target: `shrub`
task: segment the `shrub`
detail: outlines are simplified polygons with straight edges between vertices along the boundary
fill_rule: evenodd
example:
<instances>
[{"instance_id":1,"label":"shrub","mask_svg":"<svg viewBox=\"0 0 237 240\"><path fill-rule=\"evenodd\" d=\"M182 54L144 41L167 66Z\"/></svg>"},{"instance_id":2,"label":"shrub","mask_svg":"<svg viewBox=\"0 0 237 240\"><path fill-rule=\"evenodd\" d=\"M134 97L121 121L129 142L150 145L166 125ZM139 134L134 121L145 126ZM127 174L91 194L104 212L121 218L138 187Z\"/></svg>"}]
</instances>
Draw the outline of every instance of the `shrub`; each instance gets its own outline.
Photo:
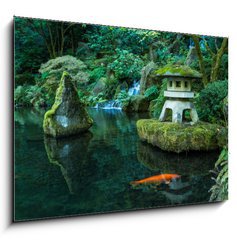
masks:
<instances>
[{"instance_id":1,"label":"shrub","mask_svg":"<svg viewBox=\"0 0 237 240\"><path fill-rule=\"evenodd\" d=\"M40 87L36 85L22 85L24 86L19 86L15 89L14 96L15 104L18 106L28 106L41 107L45 106L49 104L50 100L48 96L41 87Z\"/></svg>"},{"instance_id":2,"label":"shrub","mask_svg":"<svg viewBox=\"0 0 237 240\"><path fill-rule=\"evenodd\" d=\"M96 96L91 96L93 95L88 96L84 96L81 100L87 105L90 106L94 106L98 103L100 103L106 101L105 97L103 93L100 93Z\"/></svg>"},{"instance_id":3,"label":"shrub","mask_svg":"<svg viewBox=\"0 0 237 240\"><path fill-rule=\"evenodd\" d=\"M63 73L63 71L67 71L72 77L74 82L75 82L76 86L79 84L84 84L88 82L89 80L89 74L86 72L87 68L85 64L81 61L71 56L67 55L65 56L59 57L50 60L44 64L42 64L40 69L38 70L41 74L41 80L43 83L42 85L44 86L50 95L54 96L60 80Z\"/></svg>"},{"instance_id":4,"label":"shrub","mask_svg":"<svg viewBox=\"0 0 237 240\"><path fill-rule=\"evenodd\" d=\"M25 84L30 85L35 83L34 76L34 74L28 73L24 72L26 73L18 74L16 74L15 77L15 84L16 86L20 85L24 85Z\"/></svg>"},{"instance_id":5,"label":"shrub","mask_svg":"<svg viewBox=\"0 0 237 240\"><path fill-rule=\"evenodd\" d=\"M95 68L91 71L89 75L90 75L90 80L94 81L93 82L103 77L105 77L106 73L106 71L105 67L101 66L96 68Z\"/></svg>"},{"instance_id":6,"label":"shrub","mask_svg":"<svg viewBox=\"0 0 237 240\"><path fill-rule=\"evenodd\" d=\"M14 93L14 97L15 105L20 106L28 106L30 105L30 101L29 103L28 99L26 99L26 86L19 86L15 89Z\"/></svg>"},{"instance_id":7,"label":"shrub","mask_svg":"<svg viewBox=\"0 0 237 240\"><path fill-rule=\"evenodd\" d=\"M201 91L196 99L196 105L198 113L200 120L207 121L213 123L217 123L222 124L225 122L224 107L224 100L226 97L228 93L228 82L226 81L214 81L216 82L209 83L206 88Z\"/></svg>"},{"instance_id":8,"label":"shrub","mask_svg":"<svg viewBox=\"0 0 237 240\"><path fill-rule=\"evenodd\" d=\"M130 97L129 96L126 90L122 90L118 93L117 98L117 99L121 101L121 102L128 101Z\"/></svg>"},{"instance_id":9,"label":"shrub","mask_svg":"<svg viewBox=\"0 0 237 240\"><path fill-rule=\"evenodd\" d=\"M125 50L118 50L117 48L117 53L116 58L113 62L108 65L108 68L109 70L114 72L116 78L119 79L131 79L132 81L135 80L140 79L141 75L141 72L142 68L144 65L143 61L136 55Z\"/></svg>"},{"instance_id":10,"label":"shrub","mask_svg":"<svg viewBox=\"0 0 237 240\"><path fill-rule=\"evenodd\" d=\"M159 93L158 89L157 87L153 85L154 86L149 87L145 92L144 95L147 99L151 101L152 100L156 99L158 97Z\"/></svg>"}]
</instances>

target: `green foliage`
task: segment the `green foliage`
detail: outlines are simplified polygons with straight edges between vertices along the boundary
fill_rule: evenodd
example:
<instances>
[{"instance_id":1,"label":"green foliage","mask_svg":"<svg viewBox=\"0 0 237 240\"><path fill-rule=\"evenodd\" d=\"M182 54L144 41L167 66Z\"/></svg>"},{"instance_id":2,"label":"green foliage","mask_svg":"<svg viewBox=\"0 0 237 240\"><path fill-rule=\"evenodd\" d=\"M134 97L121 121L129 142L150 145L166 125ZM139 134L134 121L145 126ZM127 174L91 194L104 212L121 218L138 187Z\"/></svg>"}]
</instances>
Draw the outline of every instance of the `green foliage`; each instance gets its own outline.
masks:
<instances>
[{"instance_id":1,"label":"green foliage","mask_svg":"<svg viewBox=\"0 0 237 240\"><path fill-rule=\"evenodd\" d=\"M93 82L101 78L101 77L105 77L106 73L106 68L102 66L100 66L95 68L88 74L90 74L90 78Z\"/></svg>"},{"instance_id":2,"label":"green foliage","mask_svg":"<svg viewBox=\"0 0 237 240\"><path fill-rule=\"evenodd\" d=\"M167 88L167 79L164 79L162 82L162 83L159 95L157 99L157 101L155 105L154 105L152 110L151 108L151 112L152 112L154 117L157 118L159 118L161 112L166 99L164 96L164 92Z\"/></svg>"},{"instance_id":3,"label":"green foliage","mask_svg":"<svg viewBox=\"0 0 237 240\"><path fill-rule=\"evenodd\" d=\"M86 70L87 68L85 64L81 61L72 56L67 55L67 56L60 57L53 59L52 59L45 63L41 65L39 71L41 74L41 81L40 85L43 85L51 97L52 98L54 98L55 92L57 88L60 81L62 75L64 71L66 71L71 75L76 86L87 83L89 80L89 75Z\"/></svg>"},{"instance_id":4,"label":"green foliage","mask_svg":"<svg viewBox=\"0 0 237 240\"><path fill-rule=\"evenodd\" d=\"M228 78L228 54L224 54L222 57L221 61L221 65L219 71L219 77L220 79L224 79L227 80Z\"/></svg>"},{"instance_id":5,"label":"green foliage","mask_svg":"<svg viewBox=\"0 0 237 240\"><path fill-rule=\"evenodd\" d=\"M224 124L225 120L224 112L223 111L224 107L224 103L223 101L226 97L228 93L228 82L226 81L214 81L216 82L209 83L206 88L201 91L196 99L196 105L199 117L201 120L209 122L216 123Z\"/></svg>"},{"instance_id":6,"label":"green foliage","mask_svg":"<svg viewBox=\"0 0 237 240\"><path fill-rule=\"evenodd\" d=\"M153 100L157 98L159 94L158 88L156 86L152 86L146 90L144 94L144 95L147 99L151 101L152 100Z\"/></svg>"},{"instance_id":7,"label":"green foliage","mask_svg":"<svg viewBox=\"0 0 237 240\"><path fill-rule=\"evenodd\" d=\"M88 96L84 96L81 100L88 106L92 106L92 107L96 105L97 103L101 103L108 100L105 99L105 97L103 93L100 93L96 96L91 96L93 95Z\"/></svg>"},{"instance_id":8,"label":"green foliage","mask_svg":"<svg viewBox=\"0 0 237 240\"><path fill-rule=\"evenodd\" d=\"M15 84L16 86L23 85L31 85L35 84L35 75L31 73L25 72L24 73L18 74L15 75Z\"/></svg>"},{"instance_id":9,"label":"green foliage","mask_svg":"<svg viewBox=\"0 0 237 240\"><path fill-rule=\"evenodd\" d=\"M120 100L127 99L129 96L127 92L128 91L123 90L122 89L118 95L117 94L117 99Z\"/></svg>"},{"instance_id":10,"label":"green foliage","mask_svg":"<svg viewBox=\"0 0 237 240\"><path fill-rule=\"evenodd\" d=\"M14 20L15 42L14 40L15 48L14 58L15 62L15 73L16 75L24 73L27 74L37 73L41 63L47 60L49 56L43 40L41 36L29 26L28 19L15 17ZM25 84L31 84L29 82ZM23 83L18 83L21 84Z\"/></svg>"},{"instance_id":11,"label":"green foliage","mask_svg":"<svg viewBox=\"0 0 237 240\"><path fill-rule=\"evenodd\" d=\"M143 61L136 55L125 50L121 50L117 49L117 53L116 58L113 62L108 65L108 69L114 72L117 79L128 79L132 81L135 80L140 79L141 75L141 72L142 68L144 65Z\"/></svg>"},{"instance_id":12,"label":"green foliage","mask_svg":"<svg viewBox=\"0 0 237 240\"><path fill-rule=\"evenodd\" d=\"M19 106L26 106L30 105L30 101L29 103L28 99L25 98L26 92L26 86L19 86L15 89L14 94L14 98L15 104L17 104Z\"/></svg>"},{"instance_id":13,"label":"green foliage","mask_svg":"<svg viewBox=\"0 0 237 240\"><path fill-rule=\"evenodd\" d=\"M227 200L228 198L228 149L225 147L224 147L215 165L215 170L216 170L218 174L216 179L215 180L215 184L210 190L211 194L210 201L220 201Z\"/></svg>"},{"instance_id":14,"label":"green foliage","mask_svg":"<svg viewBox=\"0 0 237 240\"><path fill-rule=\"evenodd\" d=\"M118 87L125 81L129 86L135 80L140 79L142 67L151 61L160 67L170 64L183 64L186 58L190 44L190 35L138 29L132 29L121 27L102 26L96 25L48 21L45 20L14 17L15 39L15 80L16 92L15 96L16 104L25 106L40 105L44 103L49 104L53 102L56 90L63 71L69 72L77 88L82 89L81 98L87 102L87 98L91 95L98 95L93 91L97 82L102 78L106 78L105 87L101 91L102 97L97 98L98 101L117 98L126 99L125 93L121 91L126 89ZM214 94L210 96L211 101L205 99L204 95L206 94L208 99L209 93L201 92L198 101L200 115L201 119L213 122L223 121L227 114L223 115L221 103L216 105L215 101L221 102L223 92L227 92L227 89L219 89L219 93ZM212 51L216 53L217 48L221 46L222 38L208 37L205 36L200 42L201 49L203 53L207 74L209 77L213 61L208 49L205 47L204 40L207 41ZM155 106L153 105L151 110L158 118L164 102L163 92L160 88L160 84L155 84L159 87L160 92L153 86L145 92L145 97L150 100L157 99ZM228 79L228 52L226 51L221 60L221 66L219 70L219 75L220 79ZM194 83L193 87L194 91L199 92L202 85ZM199 69L198 62L196 60L194 69ZM82 61L75 57L79 57ZM16 88L19 86L23 88Z\"/></svg>"},{"instance_id":15,"label":"green foliage","mask_svg":"<svg viewBox=\"0 0 237 240\"><path fill-rule=\"evenodd\" d=\"M22 85L24 86L19 86L15 89L14 96L15 104L18 106L27 106L42 107L48 105L50 102L48 95L44 92L42 88L36 85Z\"/></svg>"},{"instance_id":16,"label":"green foliage","mask_svg":"<svg viewBox=\"0 0 237 240\"><path fill-rule=\"evenodd\" d=\"M155 31L130 29L122 27L100 26L93 26L93 28L87 32L86 36L88 43L89 48L96 53L98 57L110 54L114 54L116 51L116 49L126 50L133 53L138 54L143 54L148 48L148 44L147 46L148 41L151 41L148 36L150 31L154 34L158 35L159 33Z\"/></svg>"}]
</instances>

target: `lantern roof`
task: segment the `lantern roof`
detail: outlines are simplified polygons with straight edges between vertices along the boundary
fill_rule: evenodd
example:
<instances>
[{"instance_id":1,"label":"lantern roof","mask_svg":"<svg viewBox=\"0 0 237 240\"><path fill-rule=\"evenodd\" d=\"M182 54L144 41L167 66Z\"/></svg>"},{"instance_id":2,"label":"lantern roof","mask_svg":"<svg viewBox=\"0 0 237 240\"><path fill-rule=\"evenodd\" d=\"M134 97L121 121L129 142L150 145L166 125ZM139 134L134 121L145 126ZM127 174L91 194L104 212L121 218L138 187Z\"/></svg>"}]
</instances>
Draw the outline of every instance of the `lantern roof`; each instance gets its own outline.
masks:
<instances>
[{"instance_id":1,"label":"lantern roof","mask_svg":"<svg viewBox=\"0 0 237 240\"><path fill-rule=\"evenodd\" d=\"M202 75L197 71L193 69L186 65L173 65L169 64L155 71L156 75L156 76L163 77L180 77L197 79L202 78Z\"/></svg>"}]
</instances>

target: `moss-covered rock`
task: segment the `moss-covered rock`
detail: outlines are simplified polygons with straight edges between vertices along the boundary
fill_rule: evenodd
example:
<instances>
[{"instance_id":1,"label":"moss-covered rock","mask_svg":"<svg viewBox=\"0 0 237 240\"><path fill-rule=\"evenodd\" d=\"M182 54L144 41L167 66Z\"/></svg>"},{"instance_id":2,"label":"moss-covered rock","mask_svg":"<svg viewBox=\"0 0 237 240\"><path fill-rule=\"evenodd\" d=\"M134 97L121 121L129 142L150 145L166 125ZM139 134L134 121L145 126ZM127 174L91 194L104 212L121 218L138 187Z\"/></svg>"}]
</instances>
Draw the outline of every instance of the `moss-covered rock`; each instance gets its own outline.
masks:
<instances>
[{"instance_id":1,"label":"moss-covered rock","mask_svg":"<svg viewBox=\"0 0 237 240\"><path fill-rule=\"evenodd\" d=\"M106 88L106 79L107 78L103 77L99 79L95 85L92 91L93 95L96 96L100 93L103 93Z\"/></svg>"},{"instance_id":2,"label":"moss-covered rock","mask_svg":"<svg viewBox=\"0 0 237 240\"><path fill-rule=\"evenodd\" d=\"M129 101L123 106L123 110L127 112L144 112L148 111L149 105L149 101L145 96L139 95L133 95L135 96L131 96Z\"/></svg>"},{"instance_id":3,"label":"moss-covered rock","mask_svg":"<svg viewBox=\"0 0 237 240\"><path fill-rule=\"evenodd\" d=\"M72 83L70 75L66 72L64 72L61 79L59 86L56 93L55 101L51 109L45 113L43 127L45 134L55 137L63 137L71 135L75 135L79 133L83 132L87 130L92 126L93 120L89 116L86 110L84 104L80 100L76 89L73 83Z\"/></svg>"},{"instance_id":4,"label":"moss-covered rock","mask_svg":"<svg viewBox=\"0 0 237 240\"><path fill-rule=\"evenodd\" d=\"M190 48L185 61L185 65L192 67L197 61L197 55L196 48L193 46Z\"/></svg>"},{"instance_id":5,"label":"moss-covered rock","mask_svg":"<svg viewBox=\"0 0 237 240\"><path fill-rule=\"evenodd\" d=\"M199 122L193 125L181 124L169 122L161 122L155 119L142 119L137 121L137 129L140 139L160 148L163 150L167 151L180 153L181 152L196 150L197 151L205 151L217 149L222 146L223 143L227 141L227 131L224 132L223 127L219 126L219 125L202 122Z\"/></svg>"},{"instance_id":6,"label":"moss-covered rock","mask_svg":"<svg viewBox=\"0 0 237 240\"><path fill-rule=\"evenodd\" d=\"M159 69L158 68L158 67L154 62L150 62L144 67L143 68L141 72L140 89L140 93L143 94L144 94L145 90L150 87L157 84L157 78L155 73L154 75L155 70Z\"/></svg>"}]
</instances>

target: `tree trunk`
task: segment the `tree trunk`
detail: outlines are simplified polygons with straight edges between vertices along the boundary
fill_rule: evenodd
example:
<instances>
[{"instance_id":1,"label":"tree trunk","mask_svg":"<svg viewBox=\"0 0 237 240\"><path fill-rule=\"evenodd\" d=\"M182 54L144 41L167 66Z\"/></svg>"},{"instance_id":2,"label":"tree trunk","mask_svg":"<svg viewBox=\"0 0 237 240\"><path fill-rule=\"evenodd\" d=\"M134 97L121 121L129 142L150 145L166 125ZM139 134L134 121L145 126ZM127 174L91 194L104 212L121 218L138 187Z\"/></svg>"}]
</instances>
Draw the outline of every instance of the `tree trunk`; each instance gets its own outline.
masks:
<instances>
[{"instance_id":1,"label":"tree trunk","mask_svg":"<svg viewBox=\"0 0 237 240\"><path fill-rule=\"evenodd\" d=\"M221 59L224 53L227 46L227 42L228 42L227 38L224 38L222 42L222 44L220 48L220 50L219 48L215 57L215 62L214 60L213 66L211 71L211 75L210 80L212 82L218 80L218 74L221 63Z\"/></svg>"},{"instance_id":2,"label":"tree trunk","mask_svg":"<svg viewBox=\"0 0 237 240\"><path fill-rule=\"evenodd\" d=\"M47 23L47 27L49 32L50 40L50 46L53 58L56 58L55 44L54 44L52 32L50 25Z\"/></svg>"},{"instance_id":3,"label":"tree trunk","mask_svg":"<svg viewBox=\"0 0 237 240\"><path fill-rule=\"evenodd\" d=\"M75 54L75 50L74 39L74 32L72 27L71 32L71 44L73 56Z\"/></svg>"},{"instance_id":4,"label":"tree trunk","mask_svg":"<svg viewBox=\"0 0 237 240\"><path fill-rule=\"evenodd\" d=\"M200 48L198 36L194 35L192 35L192 38L194 42L196 51L198 57L199 65L200 70L202 74L202 79L204 87L208 84L208 80L207 75L205 69L204 61L203 60L203 56Z\"/></svg>"}]
</instances>

